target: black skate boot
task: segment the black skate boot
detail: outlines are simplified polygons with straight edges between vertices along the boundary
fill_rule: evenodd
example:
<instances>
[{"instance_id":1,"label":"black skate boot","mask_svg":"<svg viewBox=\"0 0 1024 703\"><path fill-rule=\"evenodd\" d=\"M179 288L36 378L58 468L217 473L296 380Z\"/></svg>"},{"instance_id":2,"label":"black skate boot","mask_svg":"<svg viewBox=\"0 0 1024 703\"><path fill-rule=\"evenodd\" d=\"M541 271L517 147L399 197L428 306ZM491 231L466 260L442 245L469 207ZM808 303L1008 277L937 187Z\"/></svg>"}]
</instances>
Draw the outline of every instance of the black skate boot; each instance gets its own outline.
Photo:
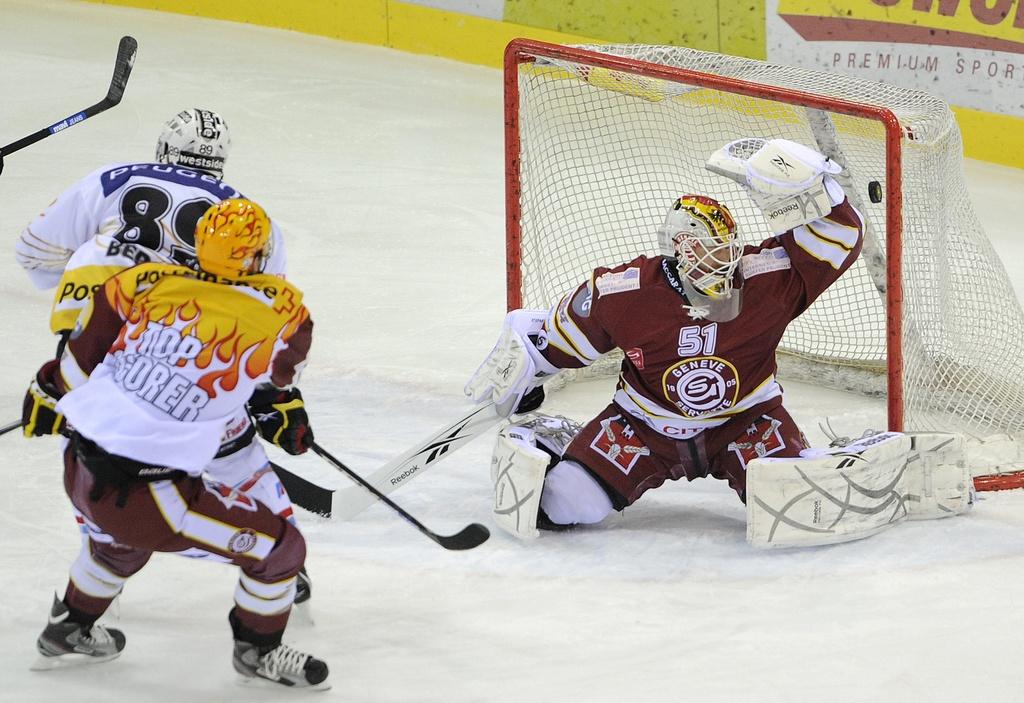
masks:
<instances>
[{"instance_id":1,"label":"black skate boot","mask_svg":"<svg viewBox=\"0 0 1024 703\"><path fill-rule=\"evenodd\" d=\"M88 626L69 620L70 611L63 601L55 596L47 626L37 640L37 648L41 656L31 668L35 670L45 670L65 666L108 661L119 656L124 648L126 640L124 634L119 630L95 624Z\"/></svg>"},{"instance_id":2,"label":"black skate boot","mask_svg":"<svg viewBox=\"0 0 1024 703\"><path fill-rule=\"evenodd\" d=\"M271 683L291 687L319 690L329 689L328 674L328 667L326 663L284 644L268 647L263 647L247 642L236 640L234 645L233 662L234 668L240 675L240 683Z\"/></svg>"}]
</instances>

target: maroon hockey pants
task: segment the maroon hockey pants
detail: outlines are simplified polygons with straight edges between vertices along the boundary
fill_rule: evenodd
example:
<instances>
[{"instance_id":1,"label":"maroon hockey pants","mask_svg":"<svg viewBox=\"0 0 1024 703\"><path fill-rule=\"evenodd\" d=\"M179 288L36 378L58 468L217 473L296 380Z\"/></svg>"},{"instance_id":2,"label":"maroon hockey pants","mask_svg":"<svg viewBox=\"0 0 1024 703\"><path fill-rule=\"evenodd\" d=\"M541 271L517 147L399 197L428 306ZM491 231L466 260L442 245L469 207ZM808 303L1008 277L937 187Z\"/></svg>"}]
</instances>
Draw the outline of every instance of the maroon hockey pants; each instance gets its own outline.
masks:
<instances>
[{"instance_id":1,"label":"maroon hockey pants","mask_svg":"<svg viewBox=\"0 0 1024 703\"><path fill-rule=\"evenodd\" d=\"M807 445L806 439L786 410L779 404L757 406L720 426L705 430L690 440L675 440L660 434L613 403L583 427L564 452L564 457L576 461L587 468L604 486L617 510L634 503L645 491L661 486L666 480L693 479L709 476L726 481L745 500L746 466L749 461L760 456L786 457L797 456Z\"/></svg>"},{"instance_id":2,"label":"maroon hockey pants","mask_svg":"<svg viewBox=\"0 0 1024 703\"><path fill-rule=\"evenodd\" d=\"M188 477L171 481L131 484L121 506L117 506L119 489L114 487L107 488L96 501L88 497L94 485L94 475L76 458L72 444L65 453L65 489L74 506L113 542L90 538L89 547L94 561L115 576L126 578L141 570L154 552L180 552L194 547L217 555L240 567L245 575L257 582L275 584L295 576L304 564L306 543L298 529L259 502L212 488L198 478ZM236 606L233 619L253 633L275 636L284 631L291 609L269 615L254 613ZM108 608L114 597L95 597L83 591L70 580L64 600L69 607L86 615L98 617ZM155 488L158 482L164 495L170 494L178 507L187 512L194 529L181 530Z\"/></svg>"}]
</instances>

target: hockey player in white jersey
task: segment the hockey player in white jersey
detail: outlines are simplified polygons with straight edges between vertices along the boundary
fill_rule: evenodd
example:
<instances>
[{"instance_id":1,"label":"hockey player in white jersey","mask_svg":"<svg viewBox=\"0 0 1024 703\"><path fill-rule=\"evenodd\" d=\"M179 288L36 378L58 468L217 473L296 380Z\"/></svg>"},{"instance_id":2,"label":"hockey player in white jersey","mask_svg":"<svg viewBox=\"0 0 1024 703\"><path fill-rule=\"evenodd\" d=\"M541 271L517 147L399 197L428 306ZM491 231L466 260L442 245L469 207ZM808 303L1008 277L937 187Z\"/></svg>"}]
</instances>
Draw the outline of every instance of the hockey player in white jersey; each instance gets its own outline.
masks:
<instances>
[{"instance_id":1,"label":"hockey player in white jersey","mask_svg":"<svg viewBox=\"0 0 1024 703\"><path fill-rule=\"evenodd\" d=\"M214 111L195 108L179 112L162 127L153 162L115 163L98 168L68 188L24 229L16 245L16 259L38 289L55 289L50 319L50 330L61 337L58 352L93 293L109 278L129 266L147 262L175 263L196 269L195 225L210 206L225 199L245 197L222 179L231 144L230 133L224 119ZM305 423L305 412L298 388L281 393L259 394L250 401L253 422L246 421L231 430L234 441L206 470L217 480L265 503L276 513L294 521L292 502L261 448L253 445L256 431L292 455L305 450L293 440ZM284 277L286 269L285 248L280 228L271 220L271 235L264 272ZM298 603L307 602L311 588L305 569L300 576Z\"/></svg>"},{"instance_id":2,"label":"hockey player in white jersey","mask_svg":"<svg viewBox=\"0 0 1024 703\"><path fill-rule=\"evenodd\" d=\"M98 168L68 188L24 229L16 245L16 259L38 289L55 289L50 329L57 334L70 329L92 292L107 278L125 267L146 262L177 263L195 268L194 228L200 217L214 202L244 196L221 178L231 142L227 126L218 114L205 109L184 110L166 123L157 143L155 161L111 164ZM284 276L286 260L282 234L275 223L265 272Z\"/></svg>"},{"instance_id":3,"label":"hockey player in white jersey","mask_svg":"<svg viewBox=\"0 0 1024 703\"><path fill-rule=\"evenodd\" d=\"M72 565L64 596L55 598L48 623L37 640L38 669L114 659L126 646L124 633L96 624L128 579L145 566L153 553L201 548L241 568L229 620L234 638L233 666L245 682L323 689L329 687L327 663L281 642L296 594L296 577L306 558L305 541L296 527L263 504L203 476L235 427L247 421L247 405L254 392L284 392L298 380L312 342L313 323L299 288L261 271L271 225L262 208L248 200L232 199L211 206L196 229L199 271L173 264L148 263L122 271L104 282L84 310L61 358L42 365L26 395L23 418L39 434L67 433L64 455L64 489L90 527L89 546ZM308 432L296 441L308 448L313 438Z\"/></svg>"}]
</instances>

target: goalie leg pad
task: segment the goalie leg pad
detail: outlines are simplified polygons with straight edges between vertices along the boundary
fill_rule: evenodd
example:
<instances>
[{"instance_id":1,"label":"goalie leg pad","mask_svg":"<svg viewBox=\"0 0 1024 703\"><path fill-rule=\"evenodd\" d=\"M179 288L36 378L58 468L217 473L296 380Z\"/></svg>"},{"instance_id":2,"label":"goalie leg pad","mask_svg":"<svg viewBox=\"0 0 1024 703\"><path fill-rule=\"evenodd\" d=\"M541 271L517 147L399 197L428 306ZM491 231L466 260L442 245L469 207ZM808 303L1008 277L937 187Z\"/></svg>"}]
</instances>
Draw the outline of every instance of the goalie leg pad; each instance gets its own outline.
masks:
<instances>
[{"instance_id":1,"label":"goalie leg pad","mask_svg":"<svg viewBox=\"0 0 1024 703\"><path fill-rule=\"evenodd\" d=\"M597 479L574 460L561 460L562 454L580 430L581 426L569 418L536 413L526 416L523 420L508 426L499 433L491 468L491 477L495 487L494 516L498 525L515 536L526 540L538 536L538 515L541 508L550 523L559 526L598 523L613 510L612 501Z\"/></svg>"},{"instance_id":2,"label":"goalie leg pad","mask_svg":"<svg viewBox=\"0 0 1024 703\"><path fill-rule=\"evenodd\" d=\"M963 435L943 433L909 433L912 443L907 468L905 486L909 519L918 520L948 517L962 513L971 508L973 483L966 453L966 441Z\"/></svg>"},{"instance_id":3,"label":"goalie leg pad","mask_svg":"<svg viewBox=\"0 0 1024 703\"><path fill-rule=\"evenodd\" d=\"M491 461L491 475L494 487L493 519L500 528L520 539L526 540L538 537L537 519L545 477L551 458L546 452L533 445L530 431L510 424L499 432Z\"/></svg>"},{"instance_id":4,"label":"goalie leg pad","mask_svg":"<svg viewBox=\"0 0 1024 703\"><path fill-rule=\"evenodd\" d=\"M826 450L805 450L802 457L752 460L747 466L747 542L758 547L786 547L824 545L855 540L870 536L908 518L909 510L904 486L911 449L911 437L900 433L882 433L863 438L845 447Z\"/></svg>"}]
</instances>

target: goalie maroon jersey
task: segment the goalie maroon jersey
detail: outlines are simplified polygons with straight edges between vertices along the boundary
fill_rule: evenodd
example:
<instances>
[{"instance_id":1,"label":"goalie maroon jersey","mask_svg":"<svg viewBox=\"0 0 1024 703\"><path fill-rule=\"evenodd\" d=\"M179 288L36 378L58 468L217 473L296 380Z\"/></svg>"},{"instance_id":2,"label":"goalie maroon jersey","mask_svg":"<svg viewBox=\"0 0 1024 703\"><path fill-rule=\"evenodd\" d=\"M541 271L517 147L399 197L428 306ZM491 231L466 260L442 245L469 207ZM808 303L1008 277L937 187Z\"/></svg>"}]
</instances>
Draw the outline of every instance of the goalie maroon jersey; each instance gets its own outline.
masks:
<instances>
[{"instance_id":1,"label":"goalie maroon jersey","mask_svg":"<svg viewBox=\"0 0 1024 703\"><path fill-rule=\"evenodd\" d=\"M550 310L537 345L546 359L558 368L577 368L591 364L597 357L618 347L625 353L614 401L619 407L663 435L676 439L689 439L705 429L722 425L733 417L783 394L776 380L775 351L789 322L800 314L857 259L862 243L862 217L846 200L825 217L745 249L736 274L734 295L743 295L739 316L725 323L696 317L685 295L672 257L641 257L613 268L597 268L587 281L565 296Z\"/></svg>"}]
</instances>

